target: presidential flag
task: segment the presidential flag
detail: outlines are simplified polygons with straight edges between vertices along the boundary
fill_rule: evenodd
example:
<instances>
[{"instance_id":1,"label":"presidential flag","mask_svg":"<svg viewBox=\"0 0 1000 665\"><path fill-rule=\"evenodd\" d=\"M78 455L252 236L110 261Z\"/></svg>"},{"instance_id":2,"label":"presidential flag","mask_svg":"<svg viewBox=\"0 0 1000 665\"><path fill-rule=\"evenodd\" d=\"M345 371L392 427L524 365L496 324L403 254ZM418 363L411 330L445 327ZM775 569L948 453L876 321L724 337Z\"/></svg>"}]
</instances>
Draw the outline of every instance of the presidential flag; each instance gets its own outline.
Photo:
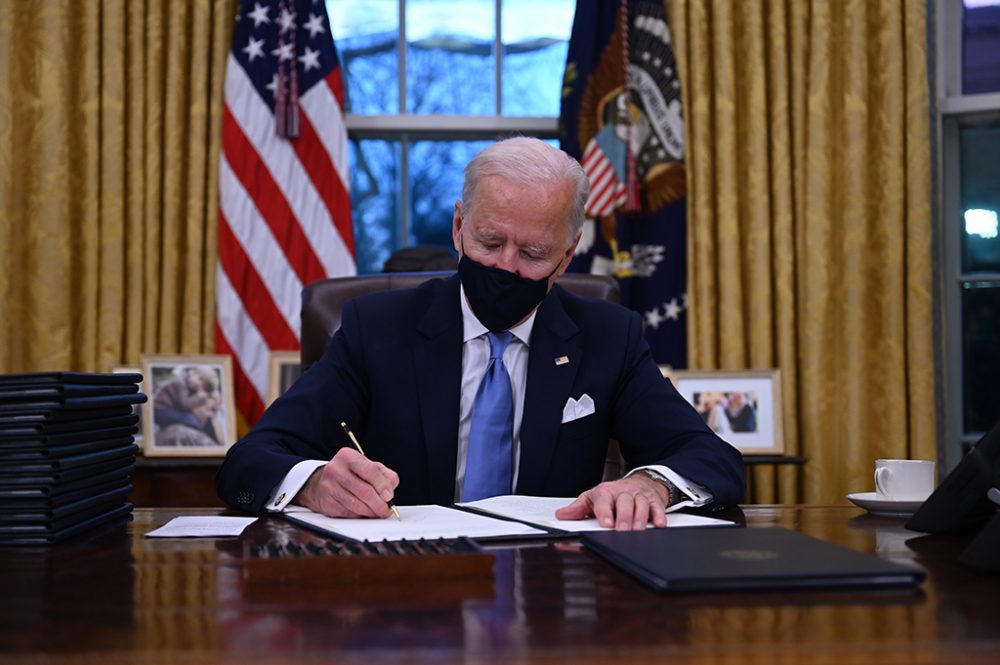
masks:
<instances>
[{"instance_id":1,"label":"presidential flag","mask_svg":"<svg viewBox=\"0 0 1000 665\"><path fill-rule=\"evenodd\" d=\"M614 275L620 280L623 304L642 314L645 336L657 361L678 368L686 367L686 257L684 144L680 89L663 0L599 0L578 3L567 58L561 107L562 149L580 160L591 184L583 235L571 270Z\"/></svg>"},{"instance_id":2,"label":"presidential flag","mask_svg":"<svg viewBox=\"0 0 1000 665\"><path fill-rule=\"evenodd\" d=\"M269 351L299 349L301 287L315 280L356 273L348 181L343 81L324 3L307 0L244 0L238 15L226 69L220 165L220 196L218 248L216 350L233 356L237 409L248 424L253 424L266 406Z\"/></svg>"}]
</instances>

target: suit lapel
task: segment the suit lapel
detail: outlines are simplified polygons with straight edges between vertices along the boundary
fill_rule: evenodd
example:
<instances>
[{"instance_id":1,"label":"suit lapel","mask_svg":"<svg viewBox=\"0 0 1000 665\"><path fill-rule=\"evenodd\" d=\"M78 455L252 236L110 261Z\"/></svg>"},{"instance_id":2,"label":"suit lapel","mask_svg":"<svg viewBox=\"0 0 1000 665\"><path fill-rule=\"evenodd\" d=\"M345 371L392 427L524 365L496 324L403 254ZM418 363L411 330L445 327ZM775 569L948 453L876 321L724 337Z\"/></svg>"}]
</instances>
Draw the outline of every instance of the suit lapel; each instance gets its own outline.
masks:
<instances>
[{"instance_id":1,"label":"suit lapel","mask_svg":"<svg viewBox=\"0 0 1000 665\"><path fill-rule=\"evenodd\" d=\"M431 500L435 503L448 505L454 502L461 374L462 334L463 329L459 300L459 279L455 276L448 279L436 290L426 313L417 326L418 335L414 350L414 362L429 474L427 479Z\"/></svg>"},{"instance_id":2,"label":"suit lapel","mask_svg":"<svg viewBox=\"0 0 1000 665\"><path fill-rule=\"evenodd\" d=\"M561 426L563 408L570 394L582 356L582 350L575 337L579 329L566 312L556 291L558 285L548 295L539 308L531 339L523 415L520 432L520 456L517 493L530 495L541 494L545 478L548 474Z\"/></svg>"}]
</instances>

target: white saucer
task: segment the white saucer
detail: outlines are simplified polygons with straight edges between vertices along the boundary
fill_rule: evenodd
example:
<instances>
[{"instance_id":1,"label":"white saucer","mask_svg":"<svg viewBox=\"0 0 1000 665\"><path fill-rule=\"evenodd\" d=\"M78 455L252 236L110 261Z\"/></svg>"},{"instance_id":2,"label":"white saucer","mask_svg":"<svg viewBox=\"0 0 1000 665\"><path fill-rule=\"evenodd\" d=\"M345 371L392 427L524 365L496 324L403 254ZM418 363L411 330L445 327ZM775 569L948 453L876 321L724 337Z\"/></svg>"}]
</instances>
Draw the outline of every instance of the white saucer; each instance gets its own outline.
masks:
<instances>
[{"instance_id":1,"label":"white saucer","mask_svg":"<svg viewBox=\"0 0 1000 665\"><path fill-rule=\"evenodd\" d=\"M897 517L908 517L917 511L923 502L922 500L910 501L892 501L878 498L875 492L849 493L846 498L856 505L868 511L873 515Z\"/></svg>"}]
</instances>

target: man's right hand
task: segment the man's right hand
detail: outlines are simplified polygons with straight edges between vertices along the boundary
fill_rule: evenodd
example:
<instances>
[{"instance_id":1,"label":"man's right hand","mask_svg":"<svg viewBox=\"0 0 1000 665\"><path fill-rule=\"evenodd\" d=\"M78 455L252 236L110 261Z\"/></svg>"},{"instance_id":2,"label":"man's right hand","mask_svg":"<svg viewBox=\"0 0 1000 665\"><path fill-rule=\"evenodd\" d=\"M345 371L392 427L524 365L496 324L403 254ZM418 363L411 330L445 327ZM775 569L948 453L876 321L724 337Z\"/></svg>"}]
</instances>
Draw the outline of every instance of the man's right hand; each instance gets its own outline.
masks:
<instances>
[{"instance_id":1,"label":"man's right hand","mask_svg":"<svg viewBox=\"0 0 1000 665\"><path fill-rule=\"evenodd\" d=\"M330 517L367 517L386 518L392 514L387 502L393 498L394 490L399 483L398 475L383 464L369 460L352 448L341 448L327 464L315 470L294 498L293 502Z\"/></svg>"}]
</instances>

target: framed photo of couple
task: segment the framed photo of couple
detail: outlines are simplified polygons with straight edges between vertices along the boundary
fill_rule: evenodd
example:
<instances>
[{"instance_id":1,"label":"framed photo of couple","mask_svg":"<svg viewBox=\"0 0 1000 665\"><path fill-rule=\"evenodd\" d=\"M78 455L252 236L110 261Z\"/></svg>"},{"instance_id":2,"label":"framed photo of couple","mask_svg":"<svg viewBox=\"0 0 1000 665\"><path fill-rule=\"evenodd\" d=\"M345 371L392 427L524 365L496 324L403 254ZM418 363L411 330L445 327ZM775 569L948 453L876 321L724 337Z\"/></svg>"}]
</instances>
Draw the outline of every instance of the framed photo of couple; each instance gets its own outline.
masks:
<instances>
[{"instance_id":1,"label":"framed photo of couple","mask_svg":"<svg viewBox=\"0 0 1000 665\"><path fill-rule=\"evenodd\" d=\"M231 357L227 355L202 355L181 356L155 355L143 355L141 361L144 378L143 386L149 400L143 405L143 453L147 456L181 456L222 457L237 439Z\"/></svg>"},{"instance_id":2,"label":"framed photo of couple","mask_svg":"<svg viewBox=\"0 0 1000 665\"><path fill-rule=\"evenodd\" d=\"M711 429L745 455L781 455L784 451L782 427L780 369L757 370L715 371L675 370L664 367L660 370L675 386L683 398L693 405Z\"/></svg>"}]
</instances>

